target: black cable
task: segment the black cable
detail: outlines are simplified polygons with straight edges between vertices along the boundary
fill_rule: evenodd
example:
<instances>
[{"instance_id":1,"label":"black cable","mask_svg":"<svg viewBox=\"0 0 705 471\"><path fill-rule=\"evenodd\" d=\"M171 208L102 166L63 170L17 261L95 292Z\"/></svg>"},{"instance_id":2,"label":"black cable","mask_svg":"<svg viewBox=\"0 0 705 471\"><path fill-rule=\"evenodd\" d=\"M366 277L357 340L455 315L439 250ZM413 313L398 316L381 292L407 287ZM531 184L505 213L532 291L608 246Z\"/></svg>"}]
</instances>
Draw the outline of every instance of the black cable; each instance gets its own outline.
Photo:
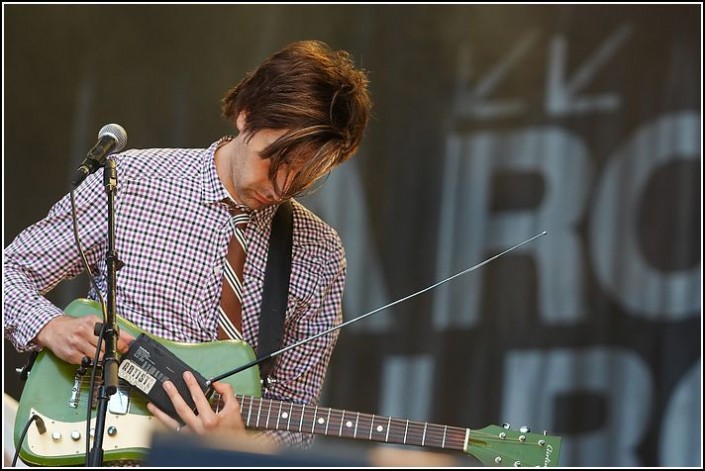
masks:
<instances>
[{"instance_id":1,"label":"black cable","mask_svg":"<svg viewBox=\"0 0 705 471\"><path fill-rule=\"evenodd\" d=\"M22 432L18 442L12 462L12 467L15 467L23 443L26 435L33 421L37 421L37 426L41 433L46 433L46 428L44 422L38 415L32 415L26 424Z\"/></svg>"},{"instance_id":2,"label":"black cable","mask_svg":"<svg viewBox=\"0 0 705 471\"><path fill-rule=\"evenodd\" d=\"M94 359L91 371L91 376L89 384L87 407L86 430L86 459L85 466L89 467L89 462L88 457L90 453L90 423L92 416L92 409L93 391L95 387L95 379L97 371L97 366L98 356L102 345L103 335L106 327L106 323L103 323L101 329Z\"/></svg>"},{"instance_id":3,"label":"black cable","mask_svg":"<svg viewBox=\"0 0 705 471\"><path fill-rule=\"evenodd\" d=\"M91 271L84 251L79 238L78 230L77 215L74 190L72 189L70 193L71 200L73 232L75 241L85 270L94 289L99 299L102 310L103 317L103 321L105 324L107 317L107 312L106 303Z\"/></svg>"},{"instance_id":4,"label":"black cable","mask_svg":"<svg viewBox=\"0 0 705 471\"><path fill-rule=\"evenodd\" d=\"M98 296L102 312L103 322L94 358L92 363L91 378L89 384L86 419L86 466L88 466L88 458L90 451L90 424L92 413L92 407L93 389L95 385L95 380L104 331L107 321L107 309L105 301L89 266L85 253L81 244L78 232L77 214L75 198L75 189L72 189L70 193L72 212L72 221L74 238L85 270L92 286Z\"/></svg>"}]
</instances>

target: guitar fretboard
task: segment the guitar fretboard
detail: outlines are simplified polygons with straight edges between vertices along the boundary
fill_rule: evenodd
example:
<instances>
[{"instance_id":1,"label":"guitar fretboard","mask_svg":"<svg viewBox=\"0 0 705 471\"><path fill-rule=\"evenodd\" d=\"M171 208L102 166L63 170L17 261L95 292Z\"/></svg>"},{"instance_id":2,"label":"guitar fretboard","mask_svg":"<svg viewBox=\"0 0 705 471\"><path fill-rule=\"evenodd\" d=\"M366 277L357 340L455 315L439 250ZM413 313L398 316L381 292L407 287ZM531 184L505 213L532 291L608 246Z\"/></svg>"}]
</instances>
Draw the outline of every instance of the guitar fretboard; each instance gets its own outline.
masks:
<instances>
[{"instance_id":1,"label":"guitar fretboard","mask_svg":"<svg viewBox=\"0 0 705 471\"><path fill-rule=\"evenodd\" d=\"M279 430L375 441L463 451L466 439L467 429L463 428L362 413L279 401L239 395L236 397L240 403L243 420L247 428L274 430Z\"/></svg>"}]
</instances>

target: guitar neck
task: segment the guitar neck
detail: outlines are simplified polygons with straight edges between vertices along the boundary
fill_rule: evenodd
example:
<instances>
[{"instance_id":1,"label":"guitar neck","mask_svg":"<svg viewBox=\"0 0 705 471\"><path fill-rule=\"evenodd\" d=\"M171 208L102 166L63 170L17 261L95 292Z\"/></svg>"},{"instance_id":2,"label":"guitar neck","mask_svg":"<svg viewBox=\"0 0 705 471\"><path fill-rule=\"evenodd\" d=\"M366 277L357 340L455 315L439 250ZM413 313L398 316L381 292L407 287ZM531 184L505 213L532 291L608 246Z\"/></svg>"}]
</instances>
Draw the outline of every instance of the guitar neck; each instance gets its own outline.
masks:
<instances>
[{"instance_id":1,"label":"guitar neck","mask_svg":"<svg viewBox=\"0 0 705 471\"><path fill-rule=\"evenodd\" d=\"M468 429L368 414L259 398L250 396L238 395L243 419L247 428L288 431L383 442L463 451L467 439Z\"/></svg>"}]
</instances>

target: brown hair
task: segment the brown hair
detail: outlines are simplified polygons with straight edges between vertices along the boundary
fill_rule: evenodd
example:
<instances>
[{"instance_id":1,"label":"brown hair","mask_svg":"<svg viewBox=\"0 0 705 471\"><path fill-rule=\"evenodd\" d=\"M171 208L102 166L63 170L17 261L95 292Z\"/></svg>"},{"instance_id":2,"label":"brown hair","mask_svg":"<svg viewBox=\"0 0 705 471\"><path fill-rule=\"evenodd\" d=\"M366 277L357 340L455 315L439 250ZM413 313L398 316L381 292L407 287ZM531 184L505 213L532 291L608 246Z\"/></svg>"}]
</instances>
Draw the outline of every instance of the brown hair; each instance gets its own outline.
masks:
<instances>
[{"instance_id":1,"label":"brown hair","mask_svg":"<svg viewBox=\"0 0 705 471\"><path fill-rule=\"evenodd\" d=\"M369 119L372 103L367 89L368 81L365 71L356 68L349 54L344 51L333 51L322 41L299 41L291 44L268 58L255 70L247 74L241 82L227 92L222 101L222 115L235 125L238 115L244 111L246 116L243 132L250 138L261 129L288 129L287 133L263 150L262 157L271 159L270 177L274 182L278 169L284 164L301 166L291 182L283 191L282 198L289 198L307 189L321 176L348 159L357 151Z\"/></svg>"}]
</instances>

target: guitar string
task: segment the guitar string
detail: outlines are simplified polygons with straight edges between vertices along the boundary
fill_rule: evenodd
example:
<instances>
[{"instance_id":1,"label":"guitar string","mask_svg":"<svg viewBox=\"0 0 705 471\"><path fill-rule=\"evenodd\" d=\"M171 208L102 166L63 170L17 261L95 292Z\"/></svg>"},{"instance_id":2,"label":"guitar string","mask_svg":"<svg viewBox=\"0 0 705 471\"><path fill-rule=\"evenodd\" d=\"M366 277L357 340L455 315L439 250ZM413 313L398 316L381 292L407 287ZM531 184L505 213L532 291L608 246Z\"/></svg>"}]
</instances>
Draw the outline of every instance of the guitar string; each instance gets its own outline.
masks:
<instances>
[{"instance_id":1,"label":"guitar string","mask_svg":"<svg viewBox=\"0 0 705 471\"><path fill-rule=\"evenodd\" d=\"M423 432L419 429L426 426L426 441L442 441L445 434L447 442L451 434L460 435L461 443L465 443L466 428L429 423L430 422L409 421L409 427L416 427L416 430L410 429L408 433L420 436L413 438L422 439ZM470 429L472 435L469 439L481 440L489 442L517 444L523 447L531 445L541 446L529 440L533 437L528 437L523 441L517 438L508 437L502 438L493 433ZM249 401L253 403L259 401L259 405L255 406L261 411L263 407L269 407L263 403L271 400L247 396L239 395L238 399L241 404L241 409L253 405L246 403ZM318 408L320 413L313 416L304 414L304 419L314 419L303 422L306 428L310 427L315 430L317 419L327 415L327 408ZM374 426L371 413L356 418L358 425L363 421L359 419L364 418L364 430L368 429L367 423L369 419L369 429ZM338 418L332 415L329 420L329 426L333 424L339 426L343 417ZM301 412L305 405L295 404L291 410L292 416L297 412ZM384 416L374 416L383 422L389 421L390 417ZM389 435L399 437L404 435L400 432L393 432ZM406 422L406 419L390 418L397 422ZM325 425L319 423L320 428ZM382 432L376 432L386 434L386 430ZM300 419L301 415L295 414Z\"/></svg>"},{"instance_id":2,"label":"guitar string","mask_svg":"<svg viewBox=\"0 0 705 471\"><path fill-rule=\"evenodd\" d=\"M466 428L455 426L436 424L428 422L408 421L407 434L407 438L416 439L421 439L428 442L434 442L442 441L445 435L446 443L451 441L464 444L465 440ZM523 446L535 445L541 447L527 437L524 441L511 437L500 438L497 434L470 429L472 435L469 440L480 440L495 443L519 444ZM327 415L328 408L319 408L320 414L310 415L305 412L305 405L292 403L291 412L304 413L304 419L311 419L310 427L315 430L316 424L324 426L316 421L324 415L329 416L328 423L329 427L334 424L333 430L344 422L343 415L339 417ZM259 402L256 406L261 411L263 406L271 409L270 405L275 402L283 402L250 396L236 395L242 409ZM364 413L360 415L356 415L357 426L363 421L361 436L364 436L368 419L370 429L374 428L374 421L371 414ZM220 408L225 404L217 392L209 401L212 407ZM132 388L127 382L120 380L118 389L125 393L130 393ZM147 403L148 399L139 395L135 396L131 395L130 400L138 404ZM395 431L390 431L389 437L400 439L405 434ZM406 419L390 417L396 424L407 422ZM382 423L386 420L389 424L389 416L376 416ZM82 379L78 381L84 386L91 381ZM419 429L423 427L426 431L425 438ZM331 408L330 412L341 412ZM267 418L271 418L271 414L267 414ZM308 420L304 424L309 427ZM265 401L271 403L265 405ZM386 428L384 431L379 433L386 433Z\"/></svg>"},{"instance_id":3,"label":"guitar string","mask_svg":"<svg viewBox=\"0 0 705 471\"><path fill-rule=\"evenodd\" d=\"M389 443L391 438L391 443L404 443L411 446L418 445L420 439L425 447L462 451L473 455L465 449L469 444L472 449L472 440L483 441L489 444L521 445L522 453L527 453L527 447L537 447L541 449L544 447L530 441L522 441L511 437L503 439L494 434L470 429L472 435L466 444L467 429L460 427L443 425L382 416L378 416L384 423L384 418L391 424L390 419L398 422L408 422L403 435L400 431L392 431L393 427L389 424L390 434L385 431L377 433L385 433L385 440L378 437L374 441ZM264 403L268 400L271 411L271 404L278 401L250 396L236 395L242 410L246 407L255 404L261 412ZM512 462L519 462L528 463L525 455L522 459L510 450L505 449L496 451L497 455ZM333 431L337 427L342 427L345 410L339 418L326 414L328 421L327 427L333 426ZM370 419L370 430L369 439L373 440L372 435L374 423L374 417L369 414L360 415L356 413L357 426L361 423L360 418L365 422ZM224 403L219 393L215 393L209 401L212 407L221 407ZM321 417L330 408L321 408L321 415L314 414L310 426L313 434L317 425L316 417ZM291 413L300 412L307 418L304 409L305 405L292 403ZM130 393L130 401L146 404L147 399L138 395L134 398ZM132 388L129 383L123 382L118 388L129 394ZM367 423L363 423L363 427L359 438L364 438ZM328 436L337 435L347 439L340 428L341 432L337 434L324 434ZM273 419L267 414L266 423ZM425 433L419 430L423 425ZM478 443L473 447L480 448ZM305 423L306 430L309 425ZM304 424L302 418L300 424Z\"/></svg>"}]
</instances>

